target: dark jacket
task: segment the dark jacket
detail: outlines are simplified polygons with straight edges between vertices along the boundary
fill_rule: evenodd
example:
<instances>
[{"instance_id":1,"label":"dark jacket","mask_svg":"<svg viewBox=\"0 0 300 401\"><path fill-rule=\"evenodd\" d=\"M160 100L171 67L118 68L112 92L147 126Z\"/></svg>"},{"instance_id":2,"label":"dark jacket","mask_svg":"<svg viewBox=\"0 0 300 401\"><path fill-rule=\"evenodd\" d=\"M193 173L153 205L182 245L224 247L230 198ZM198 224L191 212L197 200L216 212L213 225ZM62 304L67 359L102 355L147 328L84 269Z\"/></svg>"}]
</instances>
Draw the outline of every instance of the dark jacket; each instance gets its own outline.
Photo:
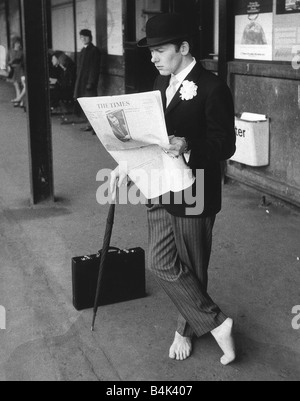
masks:
<instances>
[{"instance_id":1,"label":"dark jacket","mask_svg":"<svg viewBox=\"0 0 300 401\"><path fill-rule=\"evenodd\" d=\"M83 48L79 56L78 63L77 75L77 79L75 87L74 98L76 99L82 97L92 97L97 96L97 91L100 74L101 55L100 51L97 47L92 44L90 44L87 48Z\"/></svg>"},{"instance_id":2,"label":"dark jacket","mask_svg":"<svg viewBox=\"0 0 300 401\"><path fill-rule=\"evenodd\" d=\"M61 76L58 83L59 83L60 87L61 99L67 101L71 101L73 98L74 89L76 81L76 68L75 64L72 59L67 56L65 56L63 60L63 67L65 68L61 68L62 72Z\"/></svg>"},{"instance_id":3,"label":"dark jacket","mask_svg":"<svg viewBox=\"0 0 300 401\"><path fill-rule=\"evenodd\" d=\"M205 183L204 190L204 210L202 214L194 217L216 215L221 209L221 195L222 189L221 162L230 158L235 152L235 146L236 140L234 120L234 106L231 92L225 82L213 74L205 70L201 65L197 64L185 80L195 82L198 87L197 97L189 101L181 99L180 88L166 110L166 90L169 85L170 77L158 77L155 84L155 90L161 90L164 105L166 122L168 134L186 138L192 153L188 164L193 171L204 170ZM179 205L172 203L164 205L167 211L174 216L187 217L186 210L192 207L184 202ZM195 195L196 183L193 190Z\"/></svg>"}]
</instances>

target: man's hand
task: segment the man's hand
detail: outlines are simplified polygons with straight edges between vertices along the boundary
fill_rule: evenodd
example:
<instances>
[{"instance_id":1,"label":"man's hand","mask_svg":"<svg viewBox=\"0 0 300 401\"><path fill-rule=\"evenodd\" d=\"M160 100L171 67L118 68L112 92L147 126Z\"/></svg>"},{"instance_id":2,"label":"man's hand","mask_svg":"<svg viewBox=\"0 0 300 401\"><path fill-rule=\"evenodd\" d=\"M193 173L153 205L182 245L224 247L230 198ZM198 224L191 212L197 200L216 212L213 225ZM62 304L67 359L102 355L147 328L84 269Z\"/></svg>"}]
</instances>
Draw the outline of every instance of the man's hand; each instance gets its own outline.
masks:
<instances>
[{"instance_id":1,"label":"man's hand","mask_svg":"<svg viewBox=\"0 0 300 401\"><path fill-rule=\"evenodd\" d=\"M112 199L114 203L116 201L117 189L118 188L119 188L123 185L128 185L129 182L127 173L123 171L120 171L120 168L118 167L111 173L111 177L110 188L112 195Z\"/></svg>"},{"instance_id":2,"label":"man's hand","mask_svg":"<svg viewBox=\"0 0 300 401\"><path fill-rule=\"evenodd\" d=\"M170 144L168 147L164 147L163 150L173 158L178 158L187 151L187 142L185 138L180 138L172 136L171 138L170 136Z\"/></svg>"},{"instance_id":3,"label":"man's hand","mask_svg":"<svg viewBox=\"0 0 300 401\"><path fill-rule=\"evenodd\" d=\"M86 87L86 88L88 91L92 90L94 86L92 84L88 84Z\"/></svg>"}]
</instances>

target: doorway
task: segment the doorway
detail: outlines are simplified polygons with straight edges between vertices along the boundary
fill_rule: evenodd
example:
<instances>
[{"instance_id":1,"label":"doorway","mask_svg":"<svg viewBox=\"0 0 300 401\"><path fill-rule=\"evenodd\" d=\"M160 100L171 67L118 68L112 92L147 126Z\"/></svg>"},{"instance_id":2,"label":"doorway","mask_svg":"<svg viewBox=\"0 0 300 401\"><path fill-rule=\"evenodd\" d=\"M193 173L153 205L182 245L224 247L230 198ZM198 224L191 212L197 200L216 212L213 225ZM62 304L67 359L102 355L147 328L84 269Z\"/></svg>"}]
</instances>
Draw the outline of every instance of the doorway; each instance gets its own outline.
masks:
<instances>
[{"instance_id":1,"label":"doorway","mask_svg":"<svg viewBox=\"0 0 300 401\"><path fill-rule=\"evenodd\" d=\"M146 24L149 19L157 14L169 12L174 12L182 14L194 24L199 27L199 32L195 40L195 56L197 60L208 58L214 51L214 31L215 17L214 1L210 0L137 0L127 0L125 13L126 17L125 24L125 38L124 42L125 54L125 87L126 93L134 93L152 90L157 71L150 61L149 49L137 49L137 42L146 36Z\"/></svg>"}]
</instances>

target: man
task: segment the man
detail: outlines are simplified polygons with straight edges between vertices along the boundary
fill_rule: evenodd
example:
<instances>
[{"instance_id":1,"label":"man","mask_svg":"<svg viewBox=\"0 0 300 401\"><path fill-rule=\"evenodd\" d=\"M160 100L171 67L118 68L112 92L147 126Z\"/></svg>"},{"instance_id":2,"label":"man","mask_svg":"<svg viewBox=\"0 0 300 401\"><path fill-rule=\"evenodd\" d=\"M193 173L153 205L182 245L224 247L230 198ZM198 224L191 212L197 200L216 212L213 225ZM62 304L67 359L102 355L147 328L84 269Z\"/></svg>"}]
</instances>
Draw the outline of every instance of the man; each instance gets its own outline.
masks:
<instances>
[{"instance_id":1,"label":"man","mask_svg":"<svg viewBox=\"0 0 300 401\"><path fill-rule=\"evenodd\" d=\"M51 61L49 67L49 71L50 93L50 104L52 111L57 108L59 107L60 99L60 91L59 82L62 76L63 72L59 65L59 58L63 52L57 51L57 52L53 53L51 57Z\"/></svg>"},{"instance_id":2,"label":"man","mask_svg":"<svg viewBox=\"0 0 300 401\"><path fill-rule=\"evenodd\" d=\"M131 138L129 134L125 125L121 123L117 116L113 114L108 114L107 117L114 134L119 140L123 142L127 142L131 140Z\"/></svg>"},{"instance_id":3,"label":"man","mask_svg":"<svg viewBox=\"0 0 300 401\"><path fill-rule=\"evenodd\" d=\"M75 86L74 98L77 99L81 97L95 97L99 94L97 90L99 81L100 73L101 56L100 51L97 47L93 45L92 41L93 41L92 33L89 29L85 29L80 31L80 39L84 46L79 56L78 63L77 74L77 78ZM89 125L81 130L87 132L93 131L91 126Z\"/></svg>"},{"instance_id":4,"label":"man","mask_svg":"<svg viewBox=\"0 0 300 401\"><path fill-rule=\"evenodd\" d=\"M174 202L169 204L150 205L148 212L149 236L149 267L180 312L175 338L169 354L171 359L184 360L191 356L193 335L200 337L208 333L212 334L224 353L220 363L227 365L236 359L233 335L233 320L224 315L207 293L208 281L208 268L212 244L212 232L216 217L221 209L221 162L231 157L235 151L234 109L231 93L225 82L204 69L191 55L191 43L188 30L182 17L176 14L164 14L152 18L147 25L147 37L138 43L139 47L145 47L150 49L153 61L160 74L155 84L155 89L161 91L165 112L166 123L170 139L170 145L166 150L172 158L186 154L189 165L196 175L197 170L204 170L205 179L204 210L200 215L187 217L187 206L184 201L179 205ZM115 197L117 181L120 187L125 180L125 174L117 169L112 175L111 188Z\"/></svg>"}]
</instances>

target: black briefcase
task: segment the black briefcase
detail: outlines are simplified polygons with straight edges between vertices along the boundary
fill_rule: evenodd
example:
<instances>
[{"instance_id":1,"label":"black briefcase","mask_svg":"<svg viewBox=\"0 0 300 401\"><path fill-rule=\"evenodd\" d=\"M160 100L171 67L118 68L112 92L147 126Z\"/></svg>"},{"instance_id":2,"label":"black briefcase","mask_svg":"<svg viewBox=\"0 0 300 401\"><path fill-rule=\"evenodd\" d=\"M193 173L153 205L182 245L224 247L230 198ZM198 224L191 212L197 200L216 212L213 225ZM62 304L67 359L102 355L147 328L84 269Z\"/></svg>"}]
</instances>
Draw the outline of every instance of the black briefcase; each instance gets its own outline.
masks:
<instances>
[{"instance_id":1,"label":"black briefcase","mask_svg":"<svg viewBox=\"0 0 300 401\"><path fill-rule=\"evenodd\" d=\"M101 291L98 306L108 305L132 300L146 297L145 256L145 251L140 248L136 248L128 250L122 250L110 247L107 257L101 283ZM76 310L80 311L94 307L101 256L101 251L96 255L78 257L72 259L73 304Z\"/></svg>"}]
</instances>

